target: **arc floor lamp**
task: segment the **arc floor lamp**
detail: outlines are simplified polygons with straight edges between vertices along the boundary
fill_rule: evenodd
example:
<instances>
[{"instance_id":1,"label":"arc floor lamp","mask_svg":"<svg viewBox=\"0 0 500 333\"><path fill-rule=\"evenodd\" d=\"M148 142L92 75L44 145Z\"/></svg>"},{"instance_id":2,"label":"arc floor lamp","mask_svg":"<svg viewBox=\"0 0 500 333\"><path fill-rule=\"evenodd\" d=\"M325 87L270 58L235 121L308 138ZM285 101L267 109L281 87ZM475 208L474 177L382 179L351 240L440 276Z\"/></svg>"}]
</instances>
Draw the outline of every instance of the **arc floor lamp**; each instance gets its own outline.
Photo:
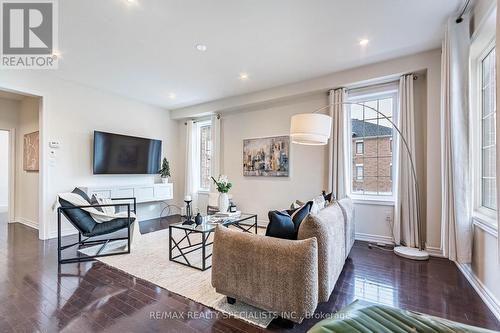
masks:
<instances>
[{"instance_id":1,"label":"arc floor lamp","mask_svg":"<svg viewBox=\"0 0 500 333\"><path fill-rule=\"evenodd\" d=\"M415 185L416 199L416 219L419 236L418 248L403 246L396 246L393 251L399 256L415 260L427 260L429 257L428 253L424 250L423 229L420 212L420 206L419 185L413 156L409 148L407 140L395 123L382 113L372 107L360 103L352 102L340 102L327 105L318 109L311 113L299 114L292 116L290 134L293 143L308 145L326 145L330 137L332 124L332 117L319 112L334 106L341 105L358 105L369 109L375 112L390 123L395 130L397 131L410 160L411 170Z\"/></svg>"}]
</instances>

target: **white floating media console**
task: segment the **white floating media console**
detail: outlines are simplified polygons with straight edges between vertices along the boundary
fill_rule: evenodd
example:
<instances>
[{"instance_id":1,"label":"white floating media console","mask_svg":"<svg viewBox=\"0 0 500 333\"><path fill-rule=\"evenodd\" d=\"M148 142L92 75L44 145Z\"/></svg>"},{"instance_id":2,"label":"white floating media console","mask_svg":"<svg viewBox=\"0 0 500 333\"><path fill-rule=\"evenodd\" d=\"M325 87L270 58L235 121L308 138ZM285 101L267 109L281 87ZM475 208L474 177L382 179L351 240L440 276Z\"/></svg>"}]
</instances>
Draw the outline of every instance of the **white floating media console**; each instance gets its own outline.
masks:
<instances>
[{"instance_id":1,"label":"white floating media console","mask_svg":"<svg viewBox=\"0 0 500 333\"><path fill-rule=\"evenodd\" d=\"M146 203L169 200L173 199L173 184L171 183L166 184L162 183L155 183L153 184L109 186L100 186L80 187L90 196L94 195L105 198L124 198L135 197L138 204L141 203Z\"/></svg>"}]
</instances>

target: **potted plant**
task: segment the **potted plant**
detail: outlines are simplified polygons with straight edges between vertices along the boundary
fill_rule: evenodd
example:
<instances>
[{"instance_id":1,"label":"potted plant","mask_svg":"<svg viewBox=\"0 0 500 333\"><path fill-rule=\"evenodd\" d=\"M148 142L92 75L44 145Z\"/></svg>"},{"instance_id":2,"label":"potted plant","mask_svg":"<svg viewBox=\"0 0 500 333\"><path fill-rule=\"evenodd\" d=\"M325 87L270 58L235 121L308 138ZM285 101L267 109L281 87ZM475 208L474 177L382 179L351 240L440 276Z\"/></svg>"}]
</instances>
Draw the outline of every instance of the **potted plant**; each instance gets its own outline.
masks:
<instances>
[{"instance_id":1,"label":"potted plant","mask_svg":"<svg viewBox=\"0 0 500 333\"><path fill-rule=\"evenodd\" d=\"M168 160L165 158L163 158L161 169L157 172L159 173L161 177L162 183L168 183L168 179L171 175L170 172L170 168Z\"/></svg>"},{"instance_id":2,"label":"potted plant","mask_svg":"<svg viewBox=\"0 0 500 333\"><path fill-rule=\"evenodd\" d=\"M230 183L227 177L228 176L220 175L217 181L214 177L211 177L215 184L219 193L218 205L219 211L224 213L228 211L229 207L229 198L228 193L232 186L232 183Z\"/></svg>"}]
</instances>

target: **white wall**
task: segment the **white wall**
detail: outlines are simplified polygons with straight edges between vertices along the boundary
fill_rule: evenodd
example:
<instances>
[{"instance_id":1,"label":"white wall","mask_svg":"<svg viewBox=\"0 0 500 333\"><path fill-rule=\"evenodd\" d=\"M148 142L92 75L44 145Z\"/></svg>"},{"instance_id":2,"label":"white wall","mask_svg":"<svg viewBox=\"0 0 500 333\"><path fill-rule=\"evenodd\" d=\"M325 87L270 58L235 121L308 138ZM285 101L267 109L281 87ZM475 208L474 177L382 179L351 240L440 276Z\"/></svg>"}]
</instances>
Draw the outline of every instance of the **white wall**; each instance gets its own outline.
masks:
<instances>
[{"instance_id":1,"label":"white wall","mask_svg":"<svg viewBox=\"0 0 500 333\"><path fill-rule=\"evenodd\" d=\"M251 112L231 113L223 115L222 122L222 130L223 162L220 169L233 183L232 197L241 211L257 213L260 223L268 224L268 210L279 210L288 209L293 201L298 199L302 201L311 199L320 194L323 189L327 190L327 175L328 165L325 161L327 156L327 146L309 146L290 144L290 177L244 177L242 173L243 149L243 139L265 137L289 134L291 116L298 113L302 113L306 110L314 110L328 103L327 94L321 93L299 99L292 102Z\"/></svg>"},{"instance_id":2,"label":"white wall","mask_svg":"<svg viewBox=\"0 0 500 333\"><path fill-rule=\"evenodd\" d=\"M8 180L9 150L9 132L4 130L0 130L0 213L7 211L9 198L9 190L8 186L9 184Z\"/></svg>"},{"instance_id":3,"label":"white wall","mask_svg":"<svg viewBox=\"0 0 500 333\"><path fill-rule=\"evenodd\" d=\"M52 207L58 193L71 190L76 186L106 184L117 185L122 184L154 182L156 176L93 176L92 171L92 136L94 130L99 130L160 139L163 141L163 152L172 163L172 171L175 196L179 193L179 184L176 172L179 168L177 164L177 123L170 120L169 112L161 108L149 105L69 81L62 80L44 71L36 72L8 70L3 72L0 81L0 88L16 90L43 96L43 112L41 128L42 159L45 163L42 172L45 196L42 205L42 213L41 217L44 221L40 234L41 238L55 237L57 230L56 214ZM160 209L156 206L144 205L139 212L141 218L157 216ZM49 154L48 141L56 140L61 143L61 147L55 150L55 157L51 158ZM70 231L69 225L65 225L65 230Z\"/></svg>"},{"instance_id":4,"label":"white wall","mask_svg":"<svg viewBox=\"0 0 500 333\"><path fill-rule=\"evenodd\" d=\"M290 116L295 113L312 111L316 108L327 104L327 91L333 88L361 83L370 83L377 79L391 77L396 78L401 74L411 72L423 73L415 83L417 121L421 130L417 139L420 145L417 158L422 189L426 195L422 196L426 210L425 218L427 222L427 245L435 255L441 252L441 192L440 145L440 117L440 50L431 51L327 75L323 77L246 95L238 96L172 111L172 116L179 119L204 115L216 112L222 113L223 171L235 183L232 192L235 200L243 210L258 213L261 222L267 220L267 212L271 209L285 209L295 199L308 199L326 189L328 162L325 147L309 147L292 145L291 158L291 176L285 179L271 178L254 178L242 176L242 139L247 138L277 135L289 133ZM386 217L388 213L387 206L356 204L356 229L357 233L378 241L390 239L391 234Z\"/></svg>"},{"instance_id":5,"label":"white wall","mask_svg":"<svg viewBox=\"0 0 500 333\"><path fill-rule=\"evenodd\" d=\"M488 13L491 9L497 2L497 0L477 0L479 1L475 1L473 10L471 18L471 31L473 32L477 31L482 21L487 15Z\"/></svg>"}]
</instances>

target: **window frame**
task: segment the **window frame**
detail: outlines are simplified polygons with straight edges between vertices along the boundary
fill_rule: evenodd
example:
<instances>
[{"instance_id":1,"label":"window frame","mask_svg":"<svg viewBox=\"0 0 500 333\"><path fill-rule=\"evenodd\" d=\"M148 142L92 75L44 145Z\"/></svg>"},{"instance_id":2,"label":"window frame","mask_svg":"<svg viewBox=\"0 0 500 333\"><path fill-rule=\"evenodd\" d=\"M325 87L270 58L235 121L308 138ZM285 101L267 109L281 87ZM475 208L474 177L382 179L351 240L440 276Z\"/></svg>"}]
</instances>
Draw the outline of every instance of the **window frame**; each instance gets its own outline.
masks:
<instances>
[{"instance_id":1,"label":"window frame","mask_svg":"<svg viewBox=\"0 0 500 333\"><path fill-rule=\"evenodd\" d=\"M471 53L471 108L471 123L470 127L471 133L471 145L470 149L471 155L472 183L473 189L472 193L473 213L473 218L478 222L491 228L498 228L498 206L496 210L482 205L482 170L483 164L482 157L482 141L483 129L482 122L483 118L482 113L482 107L483 97L482 90L483 76L482 65L483 61L496 47L495 38L491 38L486 43L483 41L480 49L477 45ZM495 106L495 113L498 111Z\"/></svg>"},{"instance_id":2,"label":"window frame","mask_svg":"<svg viewBox=\"0 0 500 333\"><path fill-rule=\"evenodd\" d=\"M351 112L351 106L347 105L346 110L348 114L347 118L348 138L349 138L346 151L347 151L349 156L347 172L348 189L348 194L355 202L378 203L382 203L395 204L396 186L394 171L394 167L390 177L392 183L392 195L366 194L362 194L353 192L353 168L352 168L354 156L361 156L352 151L352 135ZM378 86L362 88L363 93L352 93L348 90L347 102L361 103L368 100L376 99L380 100L388 98L393 98L393 107L391 120L396 124L399 111L399 88L397 82L392 82L394 83L384 84ZM397 149L392 149L392 163L394 164L397 159ZM392 143L397 142L393 139L397 138L397 134L392 125L393 133L391 140ZM366 149L366 145L364 145L364 150Z\"/></svg>"},{"instance_id":3,"label":"window frame","mask_svg":"<svg viewBox=\"0 0 500 333\"><path fill-rule=\"evenodd\" d=\"M364 164L362 163L357 163L356 165L355 163L356 176L356 180L363 180L364 178ZM359 168L361 168L361 176L359 176L358 169Z\"/></svg>"},{"instance_id":4,"label":"window frame","mask_svg":"<svg viewBox=\"0 0 500 333\"><path fill-rule=\"evenodd\" d=\"M364 155L364 140L357 140L355 141L356 151L356 155ZM358 145L362 146L361 147L361 152L358 152Z\"/></svg>"},{"instance_id":5,"label":"window frame","mask_svg":"<svg viewBox=\"0 0 500 333\"><path fill-rule=\"evenodd\" d=\"M198 193L210 193L210 184L208 188L203 188L201 185L201 174L202 176L201 167L201 128L209 126L211 131L212 124L211 120L200 120L195 123L196 133L196 152L195 152L197 160L196 162L197 168L195 174L198 191ZM211 163L207 166L211 169Z\"/></svg>"}]
</instances>

